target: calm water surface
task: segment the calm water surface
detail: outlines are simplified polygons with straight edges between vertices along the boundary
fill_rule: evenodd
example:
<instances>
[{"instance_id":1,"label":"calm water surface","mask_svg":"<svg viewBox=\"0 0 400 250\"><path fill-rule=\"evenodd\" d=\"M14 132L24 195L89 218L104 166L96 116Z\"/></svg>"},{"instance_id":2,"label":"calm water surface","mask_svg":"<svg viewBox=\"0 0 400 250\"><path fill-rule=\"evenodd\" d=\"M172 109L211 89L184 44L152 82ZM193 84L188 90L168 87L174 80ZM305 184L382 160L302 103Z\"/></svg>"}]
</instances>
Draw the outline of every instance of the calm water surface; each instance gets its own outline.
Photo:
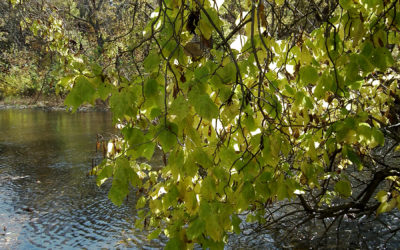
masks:
<instances>
[{"instance_id":1,"label":"calm water surface","mask_svg":"<svg viewBox=\"0 0 400 250\"><path fill-rule=\"evenodd\" d=\"M92 165L92 159L100 161L100 156L96 151L95 146L97 133L109 138L115 131L112 126L111 115L105 112L92 112L71 114L66 112L49 112L37 110L0 110L0 249L27 249L42 248L55 249L86 248L90 249L107 248L159 248L158 242L147 242L145 235L132 231L135 212L132 208L133 198L126 204L119 207L114 206L107 198L107 185L100 188L96 186L94 177L86 176Z\"/></svg>"}]
</instances>

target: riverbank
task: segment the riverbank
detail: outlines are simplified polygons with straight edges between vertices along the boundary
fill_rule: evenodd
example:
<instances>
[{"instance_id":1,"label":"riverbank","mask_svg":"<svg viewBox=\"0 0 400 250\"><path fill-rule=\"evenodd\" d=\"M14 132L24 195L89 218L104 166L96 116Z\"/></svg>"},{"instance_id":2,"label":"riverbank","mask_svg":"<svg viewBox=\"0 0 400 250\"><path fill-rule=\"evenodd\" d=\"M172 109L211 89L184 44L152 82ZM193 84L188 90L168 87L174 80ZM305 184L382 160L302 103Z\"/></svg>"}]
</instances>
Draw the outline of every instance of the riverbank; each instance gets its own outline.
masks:
<instances>
[{"instance_id":1,"label":"riverbank","mask_svg":"<svg viewBox=\"0 0 400 250\"><path fill-rule=\"evenodd\" d=\"M64 99L58 96L42 96L38 98L32 97L7 97L0 101L0 110L5 109L38 109L52 111L69 111L68 107L64 103ZM110 109L106 103L99 101L101 102L96 102L95 106L88 104L83 105L76 111L80 112L97 111L107 111Z\"/></svg>"}]
</instances>

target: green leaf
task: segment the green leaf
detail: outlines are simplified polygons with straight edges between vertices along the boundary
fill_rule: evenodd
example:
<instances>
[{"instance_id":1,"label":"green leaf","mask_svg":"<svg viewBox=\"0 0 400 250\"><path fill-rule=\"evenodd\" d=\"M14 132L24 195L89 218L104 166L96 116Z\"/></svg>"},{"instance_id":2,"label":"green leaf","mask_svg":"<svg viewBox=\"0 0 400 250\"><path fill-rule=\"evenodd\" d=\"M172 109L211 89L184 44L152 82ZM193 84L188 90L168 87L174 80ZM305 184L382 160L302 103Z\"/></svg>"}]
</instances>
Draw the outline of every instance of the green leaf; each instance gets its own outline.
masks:
<instances>
[{"instance_id":1,"label":"green leaf","mask_svg":"<svg viewBox=\"0 0 400 250\"><path fill-rule=\"evenodd\" d=\"M386 201L382 202L378 208L376 214L377 212L377 216L378 215L382 213L388 212L392 210L396 207L397 203L396 199L392 198L390 201Z\"/></svg>"},{"instance_id":2,"label":"green leaf","mask_svg":"<svg viewBox=\"0 0 400 250\"><path fill-rule=\"evenodd\" d=\"M151 160L153 156L155 149L156 143L152 142L147 143L143 144L140 148L142 151L141 155L147 159L147 160Z\"/></svg>"},{"instance_id":3,"label":"green leaf","mask_svg":"<svg viewBox=\"0 0 400 250\"><path fill-rule=\"evenodd\" d=\"M206 66L202 66L204 67L196 68L194 72L195 78L196 79L202 83L206 82L208 78L208 73L209 75L208 68Z\"/></svg>"},{"instance_id":4,"label":"green leaf","mask_svg":"<svg viewBox=\"0 0 400 250\"><path fill-rule=\"evenodd\" d=\"M375 197L380 203L386 202L388 199L388 195L387 191L383 190L382 190L380 191L379 191Z\"/></svg>"},{"instance_id":5,"label":"green leaf","mask_svg":"<svg viewBox=\"0 0 400 250\"><path fill-rule=\"evenodd\" d=\"M227 84L235 81L236 77L236 68L233 62L229 62L229 63L216 71L216 76L225 84Z\"/></svg>"},{"instance_id":6,"label":"green leaf","mask_svg":"<svg viewBox=\"0 0 400 250\"><path fill-rule=\"evenodd\" d=\"M106 180L112 176L113 172L113 167L110 165L106 165L101 171L97 173L97 177L96 184L99 186L103 184Z\"/></svg>"},{"instance_id":7,"label":"green leaf","mask_svg":"<svg viewBox=\"0 0 400 250\"><path fill-rule=\"evenodd\" d=\"M236 234L240 234L241 230L240 229L240 225L241 221L239 217L238 216L234 214L233 216L232 214L232 222L233 230Z\"/></svg>"},{"instance_id":8,"label":"green leaf","mask_svg":"<svg viewBox=\"0 0 400 250\"><path fill-rule=\"evenodd\" d=\"M339 0L339 3L342 8L346 10L350 9L352 7L351 0Z\"/></svg>"},{"instance_id":9,"label":"green leaf","mask_svg":"<svg viewBox=\"0 0 400 250\"><path fill-rule=\"evenodd\" d=\"M176 186L177 185L173 185L165 196L164 195L163 202L165 204L163 204L165 208L169 208L171 206L175 204L179 196L179 191Z\"/></svg>"},{"instance_id":10,"label":"green leaf","mask_svg":"<svg viewBox=\"0 0 400 250\"><path fill-rule=\"evenodd\" d=\"M374 127L372 129L372 139L371 146L372 148L378 146L383 146L384 144L385 139L383 133L378 129Z\"/></svg>"},{"instance_id":11,"label":"green leaf","mask_svg":"<svg viewBox=\"0 0 400 250\"><path fill-rule=\"evenodd\" d=\"M200 19L199 24L199 26L198 26L200 30L202 35L208 40L211 38L212 32L212 28L213 28L206 20L202 19Z\"/></svg>"},{"instance_id":12,"label":"green leaf","mask_svg":"<svg viewBox=\"0 0 400 250\"><path fill-rule=\"evenodd\" d=\"M144 93L146 98L157 97L158 95L158 82L156 80L152 79L148 79L145 84L144 89Z\"/></svg>"},{"instance_id":13,"label":"green leaf","mask_svg":"<svg viewBox=\"0 0 400 250\"><path fill-rule=\"evenodd\" d=\"M357 63L361 69L364 73L365 75L373 71L374 69L373 65L371 63L366 56L365 56L361 54L357 56Z\"/></svg>"},{"instance_id":14,"label":"green leaf","mask_svg":"<svg viewBox=\"0 0 400 250\"><path fill-rule=\"evenodd\" d=\"M253 116L250 115L246 117L243 122L246 127L251 131L253 131L257 129L258 128L253 117Z\"/></svg>"},{"instance_id":15,"label":"green leaf","mask_svg":"<svg viewBox=\"0 0 400 250\"><path fill-rule=\"evenodd\" d=\"M158 107L156 107L152 109L150 113L150 119L154 120L155 118L159 117L162 113L161 109Z\"/></svg>"},{"instance_id":16,"label":"green leaf","mask_svg":"<svg viewBox=\"0 0 400 250\"><path fill-rule=\"evenodd\" d=\"M90 83L86 77L82 76L78 76L75 80L75 84L74 87L68 95L65 100L65 104L68 106L72 107L73 111L76 111L78 107L84 103L85 102L90 102L92 101L96 91L92 84Z\"/></svg>"},{"instance_id":17,"label":"green leaf","mask_svg":"<svg viewBox=\"0 0 400 250\"><path fill-rule=\"evenodd\" d=\"M240 194L238 202L239 202L238 207L242 209L242 210L246 210L248 207L253 201L255 197L255 192L253 186L250 182L246 182L240 192Z\"/></svg>"},{"instance_id":18,"label":"green leaf","mask_svg":"<svg viewBox=\"0 0 400 250\"><path fill-rule=\"evenodd\" d=\"M180 95L173 101L171 106L169 110L169 114L177 116L174 118L179 121L183 120L189 113L189 105L188 103L183 96Z\"/></svg>"},{"instance_id":19,"label":"green leaf","mask_svg":"<svg viewBox=\"0 0 400 250\"><path fill-rule=\"evenodd\" d=\"M212 22L214 23L216 27L220 27L223 24L218 15L218 13L215 8L211 7L208 7L205 9L208 14L211 18ZM202 18L206 18L205 14L203 12L202 15L201 13L202 17Z\"/></svg>"},{"instance_id":20,"label":"green leaf","mask_svg":"<svg viewBox=\"0 0 400 250\"><path fill-rule=\"evenodd\" d=\"M372 64L371 58L372 60L372 56L374 52L374 45L369 41L371 40L367 40L362 44L361 48L362 46L361 55L362 55L370 60Z\"/></svg>"},{"instance_id":21,"label":"green leaf","mask_svg":"<svg viewBox=\"0 0 400 250\"><path fill-rule=\"evenodd\" d=\"M158 136L158 140L160 144L164 151L165 152L167 152L171 150L177 143L177 139L175 134L167 128L162 128L162 129Z\"/></svg>"},{"instance_id":22,"label":"green leaf","mask_svg":"<svg viewBox=\"0 0 400 250\"><path fill-rule=\"evenodd\" d=\"M114 91L111 96L109 100L111 109L112 109L114 120L120 119L124 119L126 115L134 117L137 111L136 107L134 105L135 98L135 94L131 92L124 89L119 92L120 91Z\"/></svg>"},{"instance_id":23,"label":"green leaf","mask_svg":"<svg viewBox=\"0 0 400 250\"><path fill-rule=\"evenodd\" d=\"M378 68L383 71L386 71L388 67L390 67L394 62L394 60L390 52L387 48L381 47L379 47L374 50L371 60L372 64L376 66Z\"/></svg>"},{"instance_id":24,"label":"green leaf","mask_svg":"<svg viewBox=\"0 0 400 250\"><path fill-rule=\"evenodd\" d=\"M199 95L197 91L191 91L189 94L189 98L191 102L191 103L194 107L196 112L202 117L210 121L211 120L218 117L219 113L219 111L217 106L211 99L207 94L200 94Z\"/></svg>"},{"instance_id":25,"label":"green leaf","mask_svg":"<svg viewBox=\"0 0 400 250\"><path fill-rule=\"evenodd\" d=\"M210 203L203 201L201 201L199 212L199 216L203 219L205 220L206 226L206 234L210 236L212 240L217 242L221 241L224 234L224 229L221 227L225 224L225 225L229 226L229 217L225 216L226 209L224 208L219 204L214 202L215 203ZM223 221L227 222L226 224Z\"/></svg>"},{"instance_id":26,"label":"green leaf","mask_svg":"<svg viewBox=\"0 0 400 250\"><path fill-rule=\"evenodd\" d=\"M122 130L122 132L123 134L126 139L131 147L136 146L145 142L146 142L146 139L144 135L143 131L137 128L131 128L127 127Z\"/></svg>"},{"instance_id":27,"label":"green leaf","mask_svg":"<svg viewBox=\"0 0 400 250\"><path fill-rule=\"evenodd\" d=\"M359 75L360 69L357 61L354 61L357 59L352 58L352 60L347 64L345 70L346 68L346 79L350 82L347 82L347 84L358 80L362 79Z\"/></svg>"},{"instance_id":28,"label":"green leaf","mask_svg":"<svg viewBox=\"0 0 400 250\"><path fill-rule=\"evenodd\" d=\"M92 72L97 76L98 76L102 75L103 69L100 65L96 63L92 63L91 66Z\"/></svg>"},{"instance_id":29,"label":"green leaf","mask_svg":"<svg viewBox=\"0 0 400 250\"><path fill-rule=\"evenodd\" d=\"M61 78L58 83L58 85L60 85L66 88L66 87L70 87L68 86L70 85L72 80L73 80L73 76L66 76L62 78Z\"/></svg>"},{"instance_id":30,"label":"green leaf","mask_svg":"<svg viewBox=\"0 0 400 250\"><path fill-rule=\"evenodd\" d=\"M203 218L207 218L212 215L212 213L211 208L209 203L205 201L202 201L200 205L199 216Z\"/></svg>"},{"instance_id":31,"label":"green leaf","mask_svg":"<svg viewBox=\"0 0 400 250\"><path fill-rule=\"evenodd\" d=\"M101 99L104 101L108 98L112 90L112 86L108 85L110 84L105 83L101 83L97 88L97 91L100 98Z\"/></svg>"},{"instance_id":32,"label":"green leaf","mask_svg":"<svg viewBox=\"0 0 400 250\"><path fill-rule=\"evenodd\" d=\"M287 186L285 182L285 179L281 177L277 183L277 190L276 188L277 195L277 199L279 200L283 200L290 197L289 196L289 195Z\"/></svg>"},{"instance_id":33,"label":"green leaf","mask_svg":"<svg viewBox=\"0 0 400 250\"><path fill-rule=\"evenodd\" d=\"M137 201L136 205L136 209L140 209L144 207L146 203L146 198L143 196L141 196Z\"/></svg>"},{"instance_id":34,"label":"green leaf","mask_svg":"<svg viewBox=\"0 0 400 250\"><path fill-rule=\"evenodd\" d=\"M158 238L162 230L160 229L162 228L158 228L154 230L147 236L148 241L149 240L152 240Z\"/></svg>"},{"instance_id":35,"label":"green leaf","mask_svg":"<svg viewBox=\"0 0 400 250\"><path fill-rule=\"evenodd\" d=\"M349 144L353 143L357 138L355 129L357 129L357 120L351 117L349 117L342 121L337 123L336 126L337 136L337 141L340 142L345 142Z\"/></svg>"},{"instance_id":36,"label":"green leaf","mask_svg":"<svg viewBox=\"0 0 400 250\"><path fill-rule=\"evenodd\" d=\"M213 200L215 197L216 190L216 186L214 181L212 177L208 176L203 180L201 187L201 196L205 199L209 200Z\"/></svg>"},{"instance_id":37,"label":"green leaf","mask_svg":"<svg viewBox=\"0 0 400 250\"><path fill-rule=\"evenodd\" d=\"M184 198L185 206L187 210L188 213L192 215L197 212L196 210L198 206L198 203L196 198L196 194L194 192L188 191L190 192L186 193Z\"/></svg>"},{"instance_id":38,"label":"green leaf","mask_svg":"<svg viewBox=\"0 0 400 250\"><path fill-rule=\"evenodd\" d=\"M287 95L292 97L293 96L297 93L295 91L289 84L285 84L285 89L287 93Z\"/></svg>"},{"instance_id":39,"label":"green leaf","mask_svg":"<svg viewBox=\"0 0 400 250\"><path fill-rule=\"evenodd\" d=\"M159 55L155 52L151 52L146 58L143 63L145 70L150 73L158 71L160 62L160 58Z\"/></svg>"},{"instance_id":40,"label":"green leaf","mask_svg":"<svg viewBox=\"0 0 400 250\"><path fill-rule=\"evenodd\" d=\"M199 164L204 168L208 168L213 165L212 162L209 157L207 153L201 148L197 148L192 152L193 161Z\"/></svg>"},{"instance_id":41,"label":"green leaf","mask_svg":"<svg viewBox=\"0 0 400 250\"><path fill-rule=\"evenodd\" d=\"M350 182L346 180L339 180L335 185L334 190L340 194L342 196L346 198L350 197L352 193L352 190Z\"/></svg>"},{"instance_id":42,"label":"green leaf","mask_svg":"<svg viewBox=\"0 0 400 250\"><path fill-rule=\"evenodd\" d=\"M372 130L369 124L367 123L361 122L363 123L359 123L357 130L358 135L359 134L361 142L362 141L364 141L369 142L369 141L371 138Z\"/></svg>"},{"instance_id":43,"label":"green leaf","mask_svg":"<svg viewBox=\"0 0 400 250\"><path fill-rule=\"evenodd\" d=\"M211 37L213 29L213 27L208 18L204 13L203 11L201 14L200 22L199 20L199 26L198 26L201 32L205 39L209 40ZM212 9L208 7L207 12L211 17L212 20L214 24L218 26L219 20L217 13Z\"/></svg>"},{"instance_id":44,"label":"green leaf","mask_svg":"<svg viewBox=\"0 0 400 250\"><path fill-rule=\"evenodd\" d=\"M318 75L318 71L313 67L309 65L306 66L301 68L300 71L300 77L301 81L305 84L315 84L317 81L319 77Z\"/></svg>"},{"instance_id":45,"label":"green leaf","mask_svg":"<svg viewBox=\"0 0 400 250\"><path fill-rule=\"evenodd\" d=\"M110 199L115 205L120 206L128 194L129 192L129 183L132 181L138 181L137 175L134 171L129 165L129 161L125 158L118 158L116 162L116 170L114 174L112 185L108 195Z\"/></svg>"},{"instance_id":46,"label":"green leaf","mask_svg":"<svg viewBox=\"0 0 400 250\"><path fill-rule=\"evenodd\" d=\"M173 238L169 240L165 246L164 250L179 250L183 249L183 245L182 241L178 238Z\"/></svg>"},{"instance_id":47,"label":"green leaf","mask_svg":"<svg viewBox=\"0 0 400 250\"><path fill-rule=\"evenodd\" d=\"M215 166L217 167L214 167L212 171L213 171L213 173L217 179L218 179L220 183L226 183L228 180L229 179L228 176L226 169L224 169L224 168L220 166Z\"/></svg>"},{"instance_id":48,"label":"green leaf","mask_svg":"<svg viewBox=\"0 0 400 250\"><path fill-rule=\"evenodd\" d=\"M170 168L172 175L174 179L178 179L178 177L180 174L181 169L184 164L184 155L182 150L174 150L174 151L170 153L170 155L168 159L168 164Z\"/></svg>"},{"instance_id":49,"label":"green leaf","mask_svg":"<svg viewBox=\"0 0 400 250\"><path fill-rule=\"evenodd\" d=\"M205 228L205 221L199 217L192 222L191 222L188 228L187 233L188 239L192 240L196 238L202 234L204 232Z\"/></svg>"},{"instance_id":50,"label":"green leaf","mask_svg":"<svg viewBox=\"0 0 400 250\"><path fill-rule=\"evenodd\" d=\"M223 233L223 230L219 224L217 215L213 213L210 217L207 218L206 223L206 231L209 236L215 241L221 241Z\"/></svg>"},{"instance_id":51,"label":"green leaf","mask_svg":"<svg viewBox=\"0 0 400 250\"><path fill-rule=\"evenodd\" d=\"M362 168L362 163L359 157L355 151L354 153L354 151L350 146L346 145L343 148L343 153L352 163L356 165L359 170L363 169Z\"/></svg>"}]
</instances>

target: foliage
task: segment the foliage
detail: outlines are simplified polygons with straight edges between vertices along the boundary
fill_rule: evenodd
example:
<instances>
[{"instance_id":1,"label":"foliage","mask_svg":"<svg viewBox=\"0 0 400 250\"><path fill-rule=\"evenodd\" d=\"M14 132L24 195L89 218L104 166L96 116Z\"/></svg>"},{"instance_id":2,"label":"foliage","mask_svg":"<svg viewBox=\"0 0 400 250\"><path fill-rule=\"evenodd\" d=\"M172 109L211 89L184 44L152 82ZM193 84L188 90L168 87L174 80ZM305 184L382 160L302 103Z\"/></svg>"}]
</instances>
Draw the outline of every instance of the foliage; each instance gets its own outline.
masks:
<instances>
[{"instance_id":1,"label":"foliage","mask_svg":"<svg viewBox=\"0 0 400 250\"><path fill-rule=\"evenodd\" d=\"M32 96L39 93L50 94L54 93L55 82L59 74L59 65L53 61L53 53L49 51L47 45L41 37L35 37L35 27L29 23L30 17L41 19L48 13L42 11L39 4L34 4L30 2L15 1L7 2L4 1L0 3L0 83L0 92L6 96Z\"/></svg>"},{"instance_id":2,"label":"foliage","mask_svg":"<svg viewBox=\"0 0 400 250\"><path fill-rule=\"evenodd\" d=\"M295 1L225 1L221 6L209 0L199 1L164 0L154 9L146 26L139 26L142 36L131 36L111 43L100 55L103 61L89 56L64 54L66 42L52 49L68 60L66 67L68 74L59 83L66 88L73 87L65 102L74 109L85 102L93 103L97 98L109 99L115 123L119 124L123 138L109 143L107 157L97 168L99 185L111 177L113 184L108 197L119 206L129 192L129 185L137 187L139 216L136 227L156 229L148 238L156 238L161 232L169 238L166 249L179 249L199 244L205 248L222 248L230 232L240 233L244 212L248 222L257 222L266 227L274 225L286 226L286 217L266 212L277 201L294 202L304 214L293 227L299 226L313 219L321 219L340 218L347 214L360 214L374 211L378 214L400 207L399 182L400 171L398 166L385 164L385 157L374 155L374 148L385 145L385 136L394 142L393 150L400 141L395 129L400 123L395 111L399 101L399 49L400 5L398 1L352 1L348 0L311 2ZM162 149L165 166L159 170L142 163L141 156L151 160L157 147ZM120 57L127 54L139 56L130 63L120 68ZM106 71L111 58L116 66ZM97 51L103 45L99 35Z\"/></svg>"},{"instance_id":3,"label":"foliage","mask_svg":"<svg viewBox=\"0 0 400 250\"><path fill-rule=\"evenodd\" d=\"M49 94L56 92L62 96L69 91L71 87L65 80L61 80L59 76L67 76L72 78L83 70L82 62L94 65L101 65L105 67L99 69L112 78L116 77L130 77L132 72L135 72L131 58L126 49L134 40L141 39L141 35L137 32L140 27L139 23L147 20L140 12L146 8L145 2L119 1L89 1L81 0L59 1L47 1L30 0L26 1L5 1L0 3L0 72L16 79L24 75L26 81L18 82L18 90L14 89L14 84L4 80L0 82L4 89L10 89L14 91L4 91L5 95L19 94L24 89L28 88L40 93ZM32 78L30 74L26 75L28 71L38 75ZM60 82L55 90L55 82ZM140 57L140 52L134 55ZM29 85L36 85L31 89Z\"/></svg>"}]
</instances>

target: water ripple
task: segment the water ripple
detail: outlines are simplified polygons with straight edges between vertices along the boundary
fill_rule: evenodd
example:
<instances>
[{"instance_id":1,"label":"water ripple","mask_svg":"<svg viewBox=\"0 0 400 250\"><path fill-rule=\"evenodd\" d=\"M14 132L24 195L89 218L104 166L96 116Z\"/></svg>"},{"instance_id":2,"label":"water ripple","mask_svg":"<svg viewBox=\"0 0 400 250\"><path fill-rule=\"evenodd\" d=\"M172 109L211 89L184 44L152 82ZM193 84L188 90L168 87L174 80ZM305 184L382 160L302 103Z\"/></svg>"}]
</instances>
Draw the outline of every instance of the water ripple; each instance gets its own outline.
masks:
<instances>
[{"instance_id":1,"label":"water ripple","mask_svg":"<svg viewBox=\"0 0 400 250\"><path fill-rule=\"evenodd\" d=\"M94 177L86 177L91 165L91 158L100 156L95 154L96 135L113 131L110 114L104 113L83 113L73 115L61 112L21 111L1 110L0 118L0 231L5 226L6 232L0 235L0 249L60 249L83 248L95 249L100 248L159 248L161 243L156 241L147 242L145 233L123 231L133 227L134 209L134 199L130 199L128 204L117 207L108 200L107 196L108 186L97 188ZM129 239L137 239L137 243Z\"/></svg>"}]
</instances>

